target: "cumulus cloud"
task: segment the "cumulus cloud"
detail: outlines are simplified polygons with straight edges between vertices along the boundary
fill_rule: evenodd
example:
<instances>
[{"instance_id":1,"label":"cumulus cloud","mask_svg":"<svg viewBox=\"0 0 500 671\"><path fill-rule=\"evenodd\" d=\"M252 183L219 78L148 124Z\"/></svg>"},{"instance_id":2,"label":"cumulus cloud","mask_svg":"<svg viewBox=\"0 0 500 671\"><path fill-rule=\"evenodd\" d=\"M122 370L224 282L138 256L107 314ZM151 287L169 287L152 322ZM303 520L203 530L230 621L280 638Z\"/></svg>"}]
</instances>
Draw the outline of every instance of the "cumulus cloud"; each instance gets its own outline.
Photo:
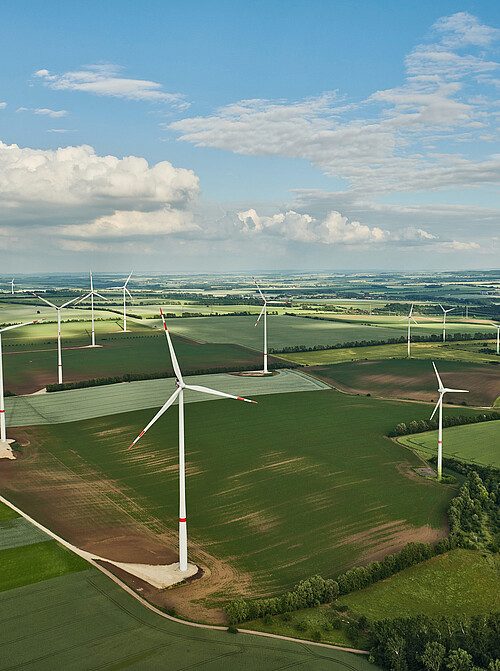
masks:
<instances>
[{"instance_id":1,"label":"cumulus cloud","mask_svg":"<svg viewBox=\"0 0 500 671\"><path fill-rule=\"evenodd\" d=\"M480 249L480 245L475 242L467 242L452 240L454 241L444 242L440 245L442 249L450 251L459 251L464 252L478 250Z\"/></svg>"},{"instance_id":2,"label":"cumulus cloud","mask_svg":"<svg viewBox=\"0 0 500 671\"><path fill-rule=\"evenodd\" d=\"M166 103L180 109L188 107L183 95L178 93L169 93L162 90L162 84L153 81L129 78L120 75L122 68L115 64L86 66L83 70L70 71L60 74L52 73L46 69L41 69L35 72L34 76L43 81L45 85L54 90L64 90L85 92L97 95L134 100L141 100L160 103Z\"/></svg>"},{"instance_id":3,"label":"cumulus cloud","mask_svg":"<svg viewBox=\"0 0 500 671\"><path fill-rule=\"evenodd\" d=\"M374 92L363 101L345 101L340 94L331 92L298 101L253 99L230 104L218 109L211 115L186 118L171 123L168 128L179 134L179 139L203 147L213 147L245 155L278 156L305 159L328 175L345 179L352 189L368 192L416 191L497 183L500 179L500 162L477 149L482 145L481 137L497 136L496 117L490 112L497 102L491 91L493 72L499 69L499 63L486 58L484 49L500 36L499 30L481 24L474 16L462 12L440 19L432 28L433 41L417 45L406 58L406 80L401 86ZM464 155L466 142L471 146L470 156Z\"/></svg>"},{"instance_id":4,"label":"cumulus cloud","mask_svg":"<svg viewBox=\"0 0 500 671\"><path fill-rule=\"evenodd\" d=\"M7 103L5 102L0 102L0 109L5 109L7 107Z\"/></svg>"},{"instance_id":5,"label":"cumulus cloud","mask_svg":"<svg viewBox=\"0 0 500 671\"><path fill-rule=\"evenodd\" d=\"M67 249L78 247L78 240L89 243L78 248L88 251L94 242L105 240L117 242L135 240L139 242L149 240L156 236L179 235L198 229L193 219L192 208L199 194L198 179L192 171L176 168L165 160L150 167L145 159L133 156L123 157L97 155L92 147L86 145L48 150L26 148L0 143L0 221L10 225L29 227L43 235L56 235L56 243Z\"/></svg>"},{"instance_id":6,"label":"cumulus cloud","mask_svg":"<svg viewBox=\"0 0 500 671\"><path fill-rule=\"evenodd\" d=\"M54 118L58 118L63 117L68 115L68 110L54 110L46 108L31 108L21 107L17 109L17 112L30 112L36 115L45 115Z\"/></svg>"}]
</instances>

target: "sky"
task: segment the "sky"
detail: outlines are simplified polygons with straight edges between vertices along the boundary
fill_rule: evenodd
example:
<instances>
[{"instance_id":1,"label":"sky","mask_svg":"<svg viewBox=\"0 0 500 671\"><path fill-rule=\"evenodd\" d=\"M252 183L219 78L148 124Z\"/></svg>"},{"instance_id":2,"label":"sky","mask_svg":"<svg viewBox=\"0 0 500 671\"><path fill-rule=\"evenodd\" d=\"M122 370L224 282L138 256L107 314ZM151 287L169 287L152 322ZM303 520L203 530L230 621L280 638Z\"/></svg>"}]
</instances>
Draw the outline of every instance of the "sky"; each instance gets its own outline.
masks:
<instances>
[{"instance_id":1,"label":"sky","mask_svg":"<svg viewBox=\"0 0 500 671\"><path fill-rule=\"evenodd\" d=\"M270 270L446 270L499 268L500 243L500 5L490 0L466 1L349 0L185 1L128 0L78 3L26 0L0 4L2 68L0 94L0 249L2 273L107 271L218 272L256 272Z\"/></svg>"}]
</instances>

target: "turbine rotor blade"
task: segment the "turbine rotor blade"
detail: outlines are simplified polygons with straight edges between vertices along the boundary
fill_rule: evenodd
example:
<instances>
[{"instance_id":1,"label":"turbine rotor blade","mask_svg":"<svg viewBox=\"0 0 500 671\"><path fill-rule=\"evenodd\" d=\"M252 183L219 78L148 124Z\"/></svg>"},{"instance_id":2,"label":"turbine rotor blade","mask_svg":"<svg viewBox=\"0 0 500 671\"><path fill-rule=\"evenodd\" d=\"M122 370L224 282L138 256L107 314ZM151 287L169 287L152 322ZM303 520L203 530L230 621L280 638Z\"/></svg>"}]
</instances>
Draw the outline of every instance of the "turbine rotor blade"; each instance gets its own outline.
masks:
<instances>
[{"instance_id":1,"label":"turbine rotor blade","mask_svg":"<svg viewBox=\"0 0 500 671\"><path fill-rule=\"evenodd\" d=\"M133 272L132 270L124 284L124 288L126 287L130 279Z\"/></svg>"},{"instance_id":2,"label":"turbine rotor blade","mask_svg":"<svg viewBox=\"0 0 500 671\"><path fill-rule=\"evenodd\" d=\"M179 364L178 363L173 345L169 333L164 315L160 308L160 311L163 323L171 358L173 368L176 376L180 383L183 384L183 379Z\"/></svg>"},{"instance_id":3,"label":"turbine rotor blade","mask_svg":"<svg viewBox=\"0 0 500 671\"><path fill-rule=\"evenodd\" d=\"M91 292L93 292L93 284L92 271L90 271L90 282Z\"/></svg>"},{"instance_id":4,"label":"turbine rotor blade","mask_svg":"<svg viewBox=\"0 0 500 671\"><path fill-rule=\"evenodd\" d=\"M181 389L182 388L178 388L167 401L153 418L144 429L136 438L127 449L131 449L148 430L157 420L162 415L166 412L166 411L175 401L180 393Z\"/></svg>"},{"instance_id":5,"label":"turbine rotor blade","mask_svg":"<svg viewBox=\"0 0 500 671\"><path fill-rule=\"evenodd\" d=\"M197 385L185 385L185 388L191 390L214 395L227 398L243 401L251 403L257 403L256 401L233 395L222 392L205 387Z\"/></svg>"},{"instance_id":6,"label":"turbine rotor blade","mask_svg":"<svg viewBox=\"0 0 500 671\"><path fill-rule=\"evenodd\" d=\"M434 362L432 362L433 367L439 384L439 389L440 391L445 388L444 387Z\"/></svg>"},{"instance_id":7,"label":"turbine rotor blade","mask_svg":"<svg viewBox=\"0 0 500 671\"><path fill-rule=\"evenodd\" d=\"M6 331L24 326L36 323L38 323L45 320L35 320L33 321L32 321L20 324L11 325L0 329L0 333Z\"/></svg>"},{"instance_id":8,"label":"turbine rotor blade","mask_svg":"<svg viewBox=\"0 0 500 671\"><path fill-rule=\"evenodd\" d=\"M443 392L445 393L448 392L465 393L469 393L469 390L458 389L444 388Z\"/></svg>"},{"instance_id":9,"label":"turbine rotor blade","mask_svg":"<svg viewBox=\"0 0 500 671\"><path fill-rule=\"evenodd\" d=\"M134 300L131 294L127 288L126 287L125 285L124 289L131 299L132 300Z\"/></svg>"},{"instance_id":10,"label":"turbine rotor blade","mask_svg":"<svg viewBox=\"0 0 500 671\"><path fill-rule=\"evenodd\" d=\"M44 298L43 298L34 292L30 291L30 293L31 293L41 300L43 301L52 307L56 309L58 309L58 307L54 304Z\"/></svg>"},{"instance_id":11,"label":"turbine rotor blade","mask_svg":"<svg viewBox=\"0 0 500 671\"><path fill-rule=\"evenodd\" d=\"M75 305L81 302L82 302L92 295L93 292L89 292L89 293L79 299L75 302ZM63 305L62 307L64 307Z\"/></svg>"},{"instance_id":12,"label":"turbine rotor blade","mask_svg":"<svg viewBox=\"0 0 500 671\"><path fill-rule=\"evenodd\" d=\"M61 305L59 309L61 309L72 303L76 301L81 302L77 299L82 299L83 301L83 295L81 295L77 297L68 301L62 305ZM88 295L90 295L89 293Z\"/></svg>"},{"instance_id":13,"label":"turbine rotor blade","mask_svg":"<svg viewBox=\"0 0 500 671\"><path fill-rule=\"evenodd\" d=\"M255 278L253 278L254 280L255 285L256 285L258 290L261 297L265 304L266 300Z\"/></svg>"},{"instance_id":14,"label":"turbine rotor blade","mask_svg":"<svg viewBox=\"0 0 500 671\"><path fill-rule=\"evenodd\" d=\"M105 300L109 302L109 300L108 298L103 296L97 292L96 291L92 291L92 293L96 296Z\"/></svg>"},{"instance_id":15,"label":"turbine rotor blade","mask_svg":"<svg viewBox=\"0 0 500 671\"><path fill-rule=\"evenodd\" d=\"M255 324L254 327L255 328L258 324L262 316L263 315L266 308L266 304L264 304Z\"/></svg>"},{"instance_id":16,"label":"turbine rotor blade","mask_svg":"<svg viewBox=\"0 0 500 671\"><path fill-rule=\"evenodd\" d=\"M430 417L430 419L431 421L439 407L439 406L442 402L442 398L443 398L441 391L440 393L440 397L435 407L433 412Z\"/></svg>"}]
</instances>

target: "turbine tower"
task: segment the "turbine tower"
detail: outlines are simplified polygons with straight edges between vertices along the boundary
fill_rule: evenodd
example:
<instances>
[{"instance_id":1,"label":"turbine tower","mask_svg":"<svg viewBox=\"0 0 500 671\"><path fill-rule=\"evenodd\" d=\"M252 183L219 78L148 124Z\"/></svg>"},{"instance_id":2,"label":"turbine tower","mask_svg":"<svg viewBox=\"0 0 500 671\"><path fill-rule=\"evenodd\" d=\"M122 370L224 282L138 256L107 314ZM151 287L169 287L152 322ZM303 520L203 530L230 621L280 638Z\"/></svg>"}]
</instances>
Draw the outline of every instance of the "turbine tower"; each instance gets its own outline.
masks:
<instances>
[{"instance_id":1,"label":"turbine tower","mask_svg":"<svg viewBox=\"0 0 500 671\"><path fill-rule=\"evenodd\" d=\"M4 393L3 372L2 349L2 345L1 334L6 331L32 324L37 323L44 320L35 320L30 322L8 326L0 329L0 447L4 448L8 447L8 443L6 435L6 427L5 412Z\"/></svg>"},{"instance_id":2,"label":"turbine tower","mask_svg":"<svg viewBox=\"0 0 500 671\"><path fill-rule=\"evenodd\" d=\"M440 481L442 477L442 442L443 420L443 400L444 394L448 392L461 393L468 393L469 390L446 388L442 382L434 362L432 362L438 382L438 389L440 396L438 401L430 418L431 421L439 407L438 437L437 475L438 480Z\"/></svg>"},{"instance_id":3,"label":"turbine tower","mask_svg":"<svg viewBox=\"0 0 500 671\"><path fill-rule=\"evenodd\" d=\"M411 345L411 321L412 321L416 324L417 324L416 320L412 317L413 305L412 303L410 311L408 316L401 319L398 321L403 321L407 319L408 319L408 324L407 347L407 355L409 359L410 357Z\"/></svg>"},{"instance_id":4,"label":"turbine tower","mask_svg":"<svg viewBox=\"0 0 500 671\"><path fill-rule=\"evenodd\" d=\"M109 302L109 299L103 296L94 290L93 285L93 280L92 271L90 271L90 292L80 299L77 303L83 302L85 300L90 297L91 299L91 314L92 328L91 343L91 347L96 347L95 338L94 310L94 296L101 298Z\"/></svg>"},{"instance_id":5,"label":"turbine tower","mask_svg":"<svg viewBox=\"0 0 500 671\"><path fill-rule=\"evenodd\" d=\"M127 332L126 315L126 294L128 294L132 301L134 300L127 287L129 281L133 272L132 270L126 281L122 286L108 287L108 289L115 289L123 291L123 317L124 323L123 328L123 332Z\"/></svg>"},{"instance_id":6,"label":"turbine tower","mask_svg":"<svg viewBox=\"0 0 500 671\"><path fill-rule=\"evenodd\" d=\"M82 297L81 295L67 302L60 306L57 306L34 292L29 292L31 293L57 311L58 337L58 383L62 384L63 380L62 369L62 358L61 335L61 310L71 304L77 301Z\"/></svg>"},{"instance_id":7,"label":"turbine tower","mask_svg":"<svg viewBox=\"0 0 500 671\"><path fill-rule=\"evenodd\" d=\"M454 310L456 308L445 309L441 304L440 306L443 312L443 342L447 341L446 340L446 314L449 312Z\"/></svg>"},{"instance_id":8,"label":"turbine tower","mask_svg":"<svg viewBox=\"0 0 500 671\"><path fill-rule=\"evenodd\" d=\"M497 329L496 352L498 356L499 354L500 356L500 325L492 323L490 324Z\"/></svg>"},{"instance_id":9,"label":"turbine tower","mask_svg":"<svg viewBox=\"0 0 500 671\"><path fill-rule=\"evenodd\" d=\"M202 386L185 384L175 353L163 312L160 310L174 371L176 376L176 390L144 429L131 444L128 449L134 446L145 433L178 398L179 418L179 571L184 572L188 571L187 548L187 524L185 482L184 421L184 390L190 390L251 403L258 403L255 401L221 392Z\"/></svg>"},{"instance_id":10,"label":"turbine tower","mask_svg":"<svg viewBox=\"0 0 500 671\"><path fill-rule=\"evenodd\" d=\"M14 278L12 278L11 283L11 294L13 295L15 293L14 288Z\"/></svg>"},{"instance_id":11,"label":"turbine tower","mask_svg":"<svg viewBox=\"0 0 500 671\"><path fill-rule=\"evenodd\" d=\"M261 311L254 326L254 328L257 326L262 316L264 317L263 322L263 336L264 340L263 347L263 373L266 374L268 373L268 362L267 339L267 304L270 303L281 304L281 301L268 301L264 296L258 284L254 278L253 278L263 302L263 306Z\"/></svg>"}]
</instances>

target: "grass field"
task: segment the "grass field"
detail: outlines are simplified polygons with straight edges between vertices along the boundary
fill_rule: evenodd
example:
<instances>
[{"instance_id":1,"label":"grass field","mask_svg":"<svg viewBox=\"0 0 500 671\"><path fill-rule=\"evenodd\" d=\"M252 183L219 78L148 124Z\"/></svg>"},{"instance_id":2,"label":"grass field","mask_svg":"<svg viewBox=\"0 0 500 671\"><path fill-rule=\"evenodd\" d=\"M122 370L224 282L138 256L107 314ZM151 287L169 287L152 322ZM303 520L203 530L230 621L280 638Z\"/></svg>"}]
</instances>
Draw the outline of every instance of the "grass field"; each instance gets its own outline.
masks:
<instances>
[{"instance_id":1,"label":"grass field","mask_svg":"<svg viewBox=\"0 0 500 671\"><path fill-rule=\"evenodd\" d=\"M405 398L429 401L437 400L437 381L430 359L390 359L388 360L373 360L352 362L311 367L306 369L310 373L341 389L354 393L373 394L384 397ZM480 365L458 361L441 360L438 364L438 370L443 381L448 387L469 389L469 394L447 394L445 402L459 404L466 400L468 405L491 406L500 394L500 367L490 364Z\"/></svg>"},{"instance_id":2,"label":"grass field","mask_svg":"<svg viewBox=\"0 0 500 671\"><path fill-rule=\"evenodd\" d=\"M132 373L144 373L171 370L170 358L164 335L161 331L155 331L140 324L131 326L134 330L130 333L118 332L115 324L99 321L97 331L97 342L103 346L94 349L81 347L88 344L88 336L83 337L85 323L63 324L63 379L67 382ZM36 391L48 384L57 383L57 345L55 340L48 340L37 332L49 329L54 333L55 324L32 327L38 338L25 341L5 338L3 363L4 361L5 388L15 393L28 393ZM262 368L262 354L233 344L207 344L203 345L174 336L174 343L178 358L184 371L225 366L230 370L242 367L253 369ZM28 327L18 330L25 332Z\"/></svg>"},{"instance_id":3,"label":"grass field","mask_svg":"<svg viewBox=\"0 0 500 671\"><path fill-rule=\"evenodd\" d=\"M261 396L256 407L224 401L216 403L197 403L186 406L187 436L187 482L190 537L193 542L193 559L209 562L206 555L196 555L199 546L210 556L229 562L239 573L242 582L230 585L218 598L229 599L228 589L259 594L276 592L315 572L331 577L352 564L384 555L411 540L436 540L444 531L442 520L455 488L427 482L411 470L422 463L413 453L382 436L398 422L427 417L429 406L346 396L334 391ZM146 435L134 451L125 448L151 418L151 410L81 422L23 429L23 439L31 443L23 449L24 458L6 465L1 482L11 499L29 512L35 504L39 519L64 537L70 527L58 514L58 508L64 504L67 519L94 519L97 495L74 496L69 472L78 474L105 493L120 490L134 506L135 519L158 531L175 533L177 510L177 417L175 411L167 413ZM72 542L78 545L78 529L73 528Z\"/></svg>"},{"instance_id":4,"label":"grass field","mask_svg":"<svg viewBox=\"0 0 500 671\"><path fill-rule=\"evenodd\" d=\"M443 456L482 465L488 465L500 467L500 422L494 421L471 425L446 428L443 432ZM435 454L437 449L437 431L399 437L398 441L412 449L416 450L425 457Z\"/></svg>"},{"instance_id":5,"label":"grass field","mask_svg":"<svg viewBox=\"0 0 500 671\"><path fill-rule=\"evenodd\" d=\"M279 356L293 362L308 366L326 365L353 361L397 358L398 360L407 356L407 344L401 344L335 349L285 354ZM499 357L494 353L485 353L480 350L485 348L485 342L488 349L492 349L496 346L493 340L485 341L462 342L441 344L433 343L413 343L411 347L411 359L427 359L461 361L475 363L499 363Z\"/></svg>"},{"instance_id":6,"label":"grass field","mask_svg":"<svg viewBox=\"0 0 500 671\"><path fill-rule=\"evenodd\" d=\"M352 612L365 615L374 620L390 617L403 617L421 614L432 616L470 616L500 611L500 555L470 550L455 550L444 555L434 557L424 563L407 569L402 572L362 590L340 598L339 603L346 606Z\"/></svg>"},{"instance_id":7,"label":"grass field","mask_svg":"<svg viewBox=\"0 0 500 671\"><path fill-rule=\"evenodd\" d=\"M0 617L2 621L2 641L0 645L0 669L22 668L28 671L52 671L59 668L68 671L89 671L97 669L143 671L155 669L174 671L197 668L215 671L225 668L237 671L269 671L288 668L299 668L303 671L327 671L340 669L362 671L376 669L364 656L295 643L240 634L236 636L224 632L196 629L164 619L148 610L96 569L81 572L0 593Z\"/></svg>"}]
</instances>

